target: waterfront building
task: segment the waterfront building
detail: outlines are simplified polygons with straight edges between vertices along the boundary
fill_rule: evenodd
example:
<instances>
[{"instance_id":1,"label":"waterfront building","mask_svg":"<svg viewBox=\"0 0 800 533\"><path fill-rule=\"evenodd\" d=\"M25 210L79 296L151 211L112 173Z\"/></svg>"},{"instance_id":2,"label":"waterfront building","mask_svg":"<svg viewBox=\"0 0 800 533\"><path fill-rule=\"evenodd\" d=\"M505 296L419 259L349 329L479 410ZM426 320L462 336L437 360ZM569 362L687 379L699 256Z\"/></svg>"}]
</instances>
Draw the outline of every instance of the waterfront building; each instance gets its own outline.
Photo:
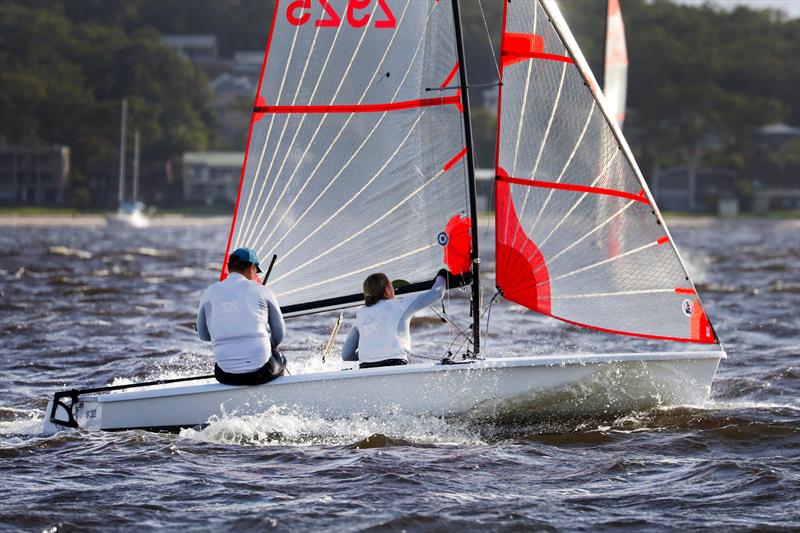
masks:
<instances>
[{"instance_id":1,"label":"waterfront building","mask_svg":"<svg viewBox=\"0 0 800 533\"><path fill-rule=\"evenodd\" d=\"M194 204L216 205L227 204L233 205L236 200L244 156L244 152L188 152L183 154L183 190L184 202Z\"/></svg>"},{"instance_id":2,"label":"waterfront building","mask_svg":"<svg viewBox=\"0 0 800 533\"><path fill-rule=\"evenodd\" d=\"M70 157L70 147L55 144L51 146L0 146L0 204L22 206L28 205L41 206L64 206L67 199L66 194L69 183Z\"/></svg>"},{"instance_id":3,"label":"waterfront building","mask_svg":"<svg viewBox=\"0 0 800 533\"><path fill-rule=\"evenodd\" d=\"M166 45L174 49L179 54L188 59L193 63L200 65L212 64L218 62L218 48L216 36L211 34L166 34L161 37L161 42Z\"/></svg>"},{"instance_id":4,"label":"waterfront building","mask_svg":"<svg viewBox=\"0 0 800 533\"><path fill-rule=\"evenodd\" d=\"M237 51L233 53L232 70L233 72L240 75L247 75L253 77L257 81L260 74L262 65L264 58L264 51Z\"/></svg>"}]
</instances>

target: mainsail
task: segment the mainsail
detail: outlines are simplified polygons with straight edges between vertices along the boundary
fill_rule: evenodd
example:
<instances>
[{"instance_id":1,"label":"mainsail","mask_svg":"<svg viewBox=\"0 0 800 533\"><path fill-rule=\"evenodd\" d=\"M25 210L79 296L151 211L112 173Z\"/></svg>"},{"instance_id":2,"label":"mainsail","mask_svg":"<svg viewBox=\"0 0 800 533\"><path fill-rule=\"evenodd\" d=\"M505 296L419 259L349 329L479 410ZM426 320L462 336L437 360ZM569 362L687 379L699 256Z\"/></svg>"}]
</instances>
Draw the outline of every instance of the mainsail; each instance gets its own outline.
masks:
<instances>
[{"instance_id":1,"label":"mainsail","mask_svg":"<svg viewBox=\"0 0 800 533\"><path fill-rule=\"evenodd\" d=\"M449 220L469 212L465 138L452 5L436 0L295 0L276 4L251 124L239 195L226 252L241 245L254 248L262 257L278 255L270 284L287 313L307 313L361 302L361 283L368 274L378 270L408 282L406 292L426 289L438 268L443 267L443 233Z\"/></svg>"},{"instance_id":2,"label":"mainsail","mask_svg":"<svg viewBox=\"0 0 800 533\"><path fill-rule=\"evenodd\" d=\"M628 146L608 107L586 62L555 3L551 0L515 0L505 3L502 39L502 84L499 108L496 195L497 286L505 297L528 308L577 325L613 333L660 339L705 343L717 342L715 335L658 209Z\"/></svg>"},{"instance_id":3,"label":"mainsail","mask_svg":"<svg viewBox=\"0 0 800 533\"><path fill-rule=\"evenodd\" d=\"M627 88L628 60L624 25L619 0L608 0L607 19L605 41L605 52L603 92L607 103L610 116L616 120L621 130L622 129L625 117Z\"/></svg>"}]
</instances>

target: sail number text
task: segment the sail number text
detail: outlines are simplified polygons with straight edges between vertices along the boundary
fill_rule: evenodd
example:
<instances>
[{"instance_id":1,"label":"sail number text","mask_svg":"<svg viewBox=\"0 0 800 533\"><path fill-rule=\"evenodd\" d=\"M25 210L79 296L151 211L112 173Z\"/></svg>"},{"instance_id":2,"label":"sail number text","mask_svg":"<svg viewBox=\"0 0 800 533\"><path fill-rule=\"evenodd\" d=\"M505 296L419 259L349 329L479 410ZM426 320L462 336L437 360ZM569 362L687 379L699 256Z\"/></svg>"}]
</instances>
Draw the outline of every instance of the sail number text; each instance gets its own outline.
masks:
<instances>
[{"instance_id":1,"label":"sail number text","mask_svg":"<svg viewBox=\"0 0 800 533\"><path fill-rule=\"evenodd\" d=\"M354 28L363 28L370 22L370 13L363 13L374 0L348 0L345 16L348 24ZM311 18L311 14L307 11L311 9L312 0L294 0L287 5L286 16L289 23L296 26L305 25ZM324 13L320 19L313 21L316 27L339 27L341 23L341 15L329 4L330 0L315 0L322 8ZM384 18L375 17L374 28L396 28L396 20L394 15L385 0L376 0Z\"/></svg>"}]
</instances>

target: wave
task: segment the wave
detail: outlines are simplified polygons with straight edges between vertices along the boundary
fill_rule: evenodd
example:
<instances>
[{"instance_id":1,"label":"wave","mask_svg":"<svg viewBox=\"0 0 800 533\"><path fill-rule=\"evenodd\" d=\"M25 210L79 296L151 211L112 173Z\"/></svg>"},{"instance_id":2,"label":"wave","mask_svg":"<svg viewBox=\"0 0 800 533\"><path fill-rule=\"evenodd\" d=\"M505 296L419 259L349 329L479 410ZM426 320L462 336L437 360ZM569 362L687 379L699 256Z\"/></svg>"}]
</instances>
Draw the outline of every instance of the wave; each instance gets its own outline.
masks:
<instances>
[{"instance_id":1,"label":"wave","mask_svg":"<svg viewBox=\"0 0 800 533\"><path fill-rule=\"evenodd\" d=\"M10 407L0 407L0 436L3 436L2 444L7 444L9 440L39 435L41 432L44 414L43 410L33 409L22 409Z\"/></svg>"},{"instance_id":2,"label":"wave","mask_svg":"<svg viewBox=\"0 0 800 533\"><path fill-rule=\"evenodd\" d=\"M599 445L616 440L625 434L647 432L700 433L722 440L772 440L786 438L800 440L800 407L786 404L751 402L719 402L706 405L663 408L620 416L585 418L569 417L535 421L474 419L469 417L447 418L388 414L383 417L355 417L333 420L303 414L286 407L274 407L263 414L243 417L225 416L213 420L205 429L187 429L180 432L182 438L207 442L253 446L309 446L332 445L356 448L374 448L404 446L420 447L458 445L484 445L512 440L532 440L551 445Z\"/></svg>"},{"instance_id":3,"label":"wave","mask_svg":"<svg viewBox=\"0 0 800 533\"><path fill-rule=\"evenodd\" d=\"M770 446L800 447L800 406L769 402L712 402L704 406L660 408L616 417L568 418L539 421L498 421L391 414L379 417L355 416L331 420L300 412L288 406L273 407L261 414L246 416L225 415L211 419L206 427L182 429L176 438L189 442L256 447L286 447L334 446L356 449L403 447L421 448L458 446L481 447L504 442L531 441L550 446L597 446L622 441L632 434L684 435L707 442L713 447L724 442L739 443L768 442ZM0 407L0 445L16 447L31 439L58 439L64 437L64 431L53 436L41 437L44 410ZM127 431L107 435L114 440L123 439L140 431ZM85 434L66 430L72 437L85 438ZM175 438L156 434L152 438Z\"/></svg>"},{"instance_id":4,"label":"wave","mask_svg":"<svg viewBox=\"0 0 800 533\"><path fill-rule=\"evenodd\" d=\"M75 257L86 260L90 259L94 256L91 252L83 250L75 249L69 247L63 246L52 246L48 248L48 253L55 255L59 255L69 257Z\"/></svg>"},{"instance_id":5,"label":"wave","mask_svg":"<svg viewBox=\"0 0 800 533\"><path fill-rule=\"evenodd\" d=\"M184 429L178 435L183 439L222 444L231 444L251 446L312 446L329 445L357 448L367 448L397 446L425 447L430 446L480 445L485 443L469 424L437 417L419 417L411 415L388 415L380 418L356 416L340 419L331 420L312 415L305 415L286 407L273 407L264 413L250 416L225 416L212 420L208 426L202 429Z\"/></svg>"}]
</instances>

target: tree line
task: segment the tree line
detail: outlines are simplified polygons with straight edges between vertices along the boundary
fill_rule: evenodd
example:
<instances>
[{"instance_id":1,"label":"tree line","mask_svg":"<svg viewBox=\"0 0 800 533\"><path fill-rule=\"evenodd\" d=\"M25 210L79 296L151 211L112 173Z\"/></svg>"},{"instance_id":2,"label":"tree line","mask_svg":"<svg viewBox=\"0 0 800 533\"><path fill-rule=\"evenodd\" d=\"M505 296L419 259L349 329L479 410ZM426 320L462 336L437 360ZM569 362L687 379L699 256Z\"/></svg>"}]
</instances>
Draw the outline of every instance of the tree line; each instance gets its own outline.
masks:
<instances>
[{"instance_id":1,"label":"tree line","mask_svg":"<svg viewBox=\"0 0 800 533\"><path fill-rule=\"evenodd\" d=\"M120 100L129 98L129 124L142 132L144 163L167 170L167 162L185 151L211 149L224 144L216 135L208 78L202 71L158 41L162 33L210 33L217 36L221 56L227 57L237 50L264 50L274 3L266 0L194 0L190 2L151 0L8 0L0 4L0 144L66 144L72 148L72 177L76 203L88 203L89 178L98 161L113 161L117 156ZM666 0L621 0L630 57L628 102L629 120L626 127L646 175L656 168L685 163L701 152L703 163L744 171L757 153L752 131L763 124L780 121L800 126L800 19L789 20L777 12L676 5ZM502 3L494 0L462 1L470 81L474 84L496 82ZM601 78L606 2L599 0L561 0L561 8L598 78ZM475 109L473 127L480 166L492 167L496 116L492 110ZM793 161L799 159L793 147L785 157ZM710 148L706 142L710 135L716 140Z\"/></svg>"}]
</instances>

